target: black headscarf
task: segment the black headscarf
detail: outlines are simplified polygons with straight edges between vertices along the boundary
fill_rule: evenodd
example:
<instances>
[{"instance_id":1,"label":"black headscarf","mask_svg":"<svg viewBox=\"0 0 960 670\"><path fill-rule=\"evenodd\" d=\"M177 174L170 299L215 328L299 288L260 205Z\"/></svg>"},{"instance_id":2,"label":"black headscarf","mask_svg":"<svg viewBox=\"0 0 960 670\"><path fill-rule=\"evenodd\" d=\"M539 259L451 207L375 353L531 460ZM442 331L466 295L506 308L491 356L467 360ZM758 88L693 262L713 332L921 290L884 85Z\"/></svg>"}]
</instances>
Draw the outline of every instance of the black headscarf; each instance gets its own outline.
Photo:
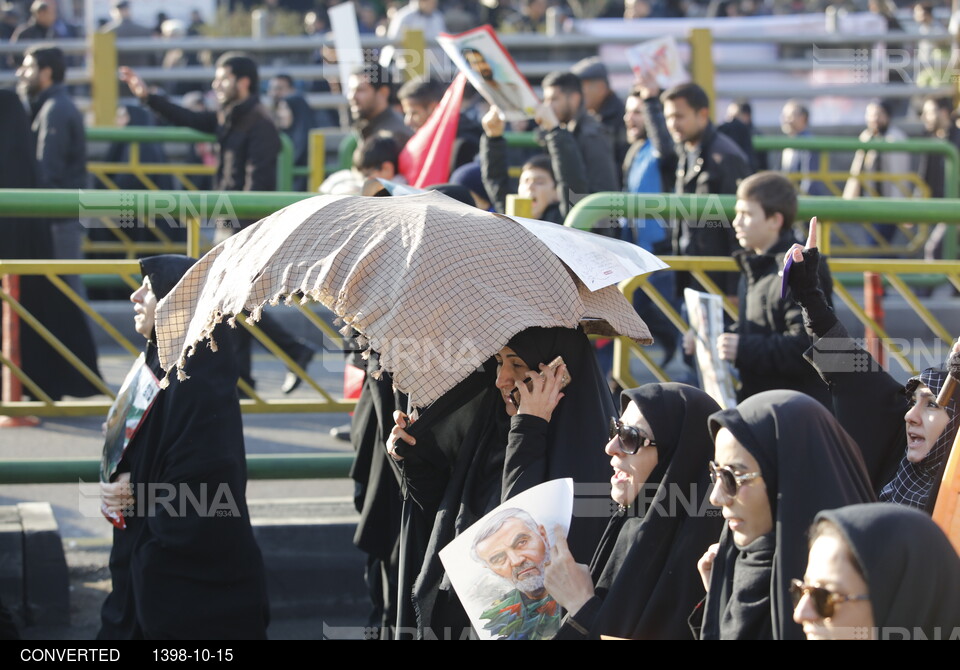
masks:
<instances>
[{"instance_id":1,"label":"black headscarf","mask_svg":"<svg viewBox=\"0 0 960 670\"><path fill-rule=\"evenodd\" d=\"M309 148L309 134L314 125L314 114L305 98L299 94L292 94L283 99L289 107L292 119L290 127L282 131L290 137L294 150L294 164L300 166L306 165Z\"/></svg>"},{"instance_id":2,"label":"black headscarf","mask_svg":"<svg viewBox=\"0 0 960 670\"><path fill-rule=\"evenodd\" d=\"M701 634L701 639L803 639L802 630L792 619L792 609L788 589L791 580L803 572L807 543L807 531L815 515L821 510L875 500L858 447L826 409L811 397L792 391L769 391L750 397L735 408L719 412L710 417L710 429L714 439L720 428L727 428L758 462L770 501L774 530L743 548L737 548L727 525L722 528L719 553L714 561Z\"/></svg>"},{"instance_id":3,"label":"black headscarf","mask_svg":"<svg viewBox=\"0 0 960 670\"><path fill-rule=\"evenodd\" d=\"M900 504L931 512L937 497L944 467L953 445L960 423L960 416L955 398L951 398L946 407L949 418L944 429L928 453L921 461L914 463L903 456L894 477L881 490L878 497L882 501ZM919 385L926 386L937 397L947 377L947 372L934 368L928 368L919 375L910 379L904 387L904 393L911 398Z\"/></svg>"},{"instance_id":4,"label":"black headscarf","mask_svg":"<svg viewBox=\"0 0 960 670\"><path fill-rule=\"evenodd\" d=\"M722 518L718 510L707 502L710 486L707 464L713 454L713 443L707 428L707 418L720 408L704 391L682 384L651 384L622 392L621 409L634 401L648 422L657 445L658 462L647 481L643 492L625 516L617 514L612 518L590 567L602 603L590 628L592 633L635 639L692 639L687 617L703 596L703 586L695 567L698 560L720 533Z\"/></svg>"},{"instance_id":5,"label":"black headscarf","mask_svg":"<svg viewBox=\"0 0 960 670\"><path fill-rule=\"evenodd\" d=\"M918 628L929 639L951 639L960 626L960 557L943 532L930 517L916 510L893 504L862 504L821 512L816 520L826 519L837 526L862 570L868 586L874 622L882 639L899 639L905 635L910 639L918 639Z\"/></svg>"},{"instance_id":6,"label":"black headscarf","mask_svg":"<svg viewBox=\"0 0 960 670\"><path fill-rule=\"evenodd\" d=\"M236 388L238 369L229 341L234 331L224 324L214 335L219 349L199 348L185 365L186 381L172 376L168 388L161 390L125 452L119 469L129 470L137 501L137 514L128 516L126 530L115 529L110 562L113 590L103 605L100 638L207 639L264 639L269 615L262 557L253 535L245 498L247 476L241 415ZM179 256L161 256L141 260L141 268L159 299L172 288L194 260ZM171 504L175 514L136 486L150 484L174 485L177 496ZM184 498L187 488L195 500L206 500L209 506L222 502L224 514L201 513ZM157 376L162 376L155 345L148 341L146 348L147 363Z\"/></svg>"}]
</instances>

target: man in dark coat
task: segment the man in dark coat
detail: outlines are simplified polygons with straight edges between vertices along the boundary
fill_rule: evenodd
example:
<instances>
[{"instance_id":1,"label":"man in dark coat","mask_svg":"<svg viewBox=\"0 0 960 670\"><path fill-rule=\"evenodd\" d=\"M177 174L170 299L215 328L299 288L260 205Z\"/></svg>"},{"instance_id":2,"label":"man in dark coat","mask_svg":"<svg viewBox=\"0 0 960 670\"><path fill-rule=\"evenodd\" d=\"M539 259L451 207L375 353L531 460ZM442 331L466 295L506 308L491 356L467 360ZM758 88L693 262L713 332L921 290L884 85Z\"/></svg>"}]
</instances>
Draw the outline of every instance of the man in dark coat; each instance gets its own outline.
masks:
<instances>
[{"instance_id":1,"label":"man in dark coat","mask_svg":"<svg viewBox=\"0 0 960 670\"><path fill-rule=\"evenodd\" d=\"M379 134L384 133L391 135L402 149L412 135L412 130L405 125L403 116L394 111L390 104L392 95L392 82L389 71L372 61L357 67L351 74L348 81L347 97L349 101L351 113L354 120L353 129L362 141Z\"/></svg>"},{"instance_id":2,"label":"man in dark coat","mask_svg":"<svg viewBox=\"0 0 960 670\"><path fill-rule=\"evenodd\" d=\"M552 109L553 115L540 114L538 121L543 132L548 150L552 152L551 136L560 133L570 133L575 140L586 176L587 188L585 192L575 191L570 195L573 202L586 194L604 191L617 191L620 187L617 164L614 155L613 142L605 127L588 112L584 103L584 97L579 77L569 72L554 72L547 75L542 82L544 104Z\"/></svg>"},{"instance_id":3,"label":"man in dark coat","mask_svg":"<svg viewBox=\"0 0 960 670\"><path fill-rule=\"evenodd\" d=\"M624 117L625 103L610 87L607 67L599 57L591 57L582 60L575 64L571 71L581 79L585 105L588 111L599 119L610 135L614 145L616 163L618 167L623 163L629 145Z\"/></svg>"},{"instance_id":4,"label":"man in dark coat","mask_svg":"<svg viewBox=\"0 0 960 670\"><path fill-rule=\"evenodd\" d=\"M581 157L572 134L557 127L555 118L553 128L546 136L549 154L539 154L532 157L523 165L518 186L518 196L531 199L531 218L562 224L571 206L571 194L585 192L587 182ZM509 189L506 140L503 136L506 124L497 107L491 107L481 121L485 132L480 142L480 155L482 180L496 212L506 213L506 199ZM550 116L552 112L548 105L543 105L540 109L541 115Z\"/></svg>"},{"instance_id":5,"label":"man in dark coat","mask_svg":"<svg viewBox=\"0 0 960 670\"><path fill-rule=\"evenodd\" d=\"M218 345L217 352L202 343L183 370L190 378L181 381L174 372L167 388L159 390L137 425L124 427L129 439L113 473L105 472L100 497L105 513L116 519L110 565L113 589L102 607L99 639L265 639L269 616L264 569L261 554L253 535L245 498L247 476L242 424L237 392L238 366L229 340L236 332L223 325L212 334ZM155 343L154 320L157 301L167 294L195 260L181 256L158 256L141 260L144 283L133 295L136 330L147 339L141 365L159 379L163 376Z\"/></svg>"},{"instance_id":6,"label":"man in dark coat","mask_svg":"<svg viewBox=\"0 0 960 670\"><path fill-rule=\"evenodd\" d=\"M29 100L37 164L37 184L39 188L81 189L87 187L86 158L86 142L83 118L71 99L63 83L66 66L65 56L60 49L48 44L38 44L26 50L22 64L17 71L18 91L23 99ZM54 259L82 259L82 242L85 232L79 220L74 218L52 221L50 227L53 243ZM83 286L75 274L66 278L73 290L84 296Z\"/></svg>"},{"instance_id":7,"label":"man in dark coat","mask_svg":"<svg viewBox=\"0 0 960 670\"><path fill-rule=\"evenodd\" d=\"M652 128L665 121L675 144L674 148L659 146L659 135L651 132L650 137L663 162L675 169L676 178L675 189L676 194L735 194L740 181L750 174L748 159L734 141L723 135L717 133L710 119L710 104L706 93L696 84L683 84L672 88L660 95L659 89L644 81L644 118L648 128ZM680 220L675 226L673 232L673 254L693 256L730 256L738 247L732 226L729 221L694 221ZM710 273L711 277L728 296L736 295L737 275L730 273Z\"/></svg>"},{"instance_id":8,"label":"man in dark coat","mask_svg":"<svg viewBox=\"0 0 960 670\"><path fill-rule=\"evenodd\" d=\"M259 77L256 63L249 57L230 51L217 60L215 78L211 86L216 95L220 108L217 112L188 110L157 94L151 94L142 79L131 68L120 68L120 77L135 96L174 125L187 126L203 132L215 133L218 139L219 157L214 189L222 191L272 191L276 189L277 158L281 145L278 131L268 111L259 101ZM293 337L265 314L257 324L300 368L306 368L315 353L313 348L303 339ZM241 378L253 385L250 369L250 335L240 336ZM281 388L284 393L290 393L300 385L300 377L290 370ZM228 225L245 227L254 221L230 221ZM218 235L218 242L227 235Z\"/></svg>"},{"instance_id":9,"label":"man in dark coat","mask_svg":"<svg viewBox=\"0 0 960 670\"><path fill-rule=\"evenodd\" d=\"M721 359L731 361L739 371L742 385L738 394L738 402L766 390L783 389L796 390L810 395L829 408L831 404L829 389L802 356L812 343L804 327L802 310L791 294L781 297L781 278L779 274L784 254L796 240L791 230L797 208L796 190L789 180L775 172L760 172L744 180L737 191L736 214L733 225L741 249L733 254L742 272L739 289L739 318L734 331L719 335L717 346ZM820 267L825 274L821 282L829 297L831 281L825 264Z\"/></svg>"}]
</instances>

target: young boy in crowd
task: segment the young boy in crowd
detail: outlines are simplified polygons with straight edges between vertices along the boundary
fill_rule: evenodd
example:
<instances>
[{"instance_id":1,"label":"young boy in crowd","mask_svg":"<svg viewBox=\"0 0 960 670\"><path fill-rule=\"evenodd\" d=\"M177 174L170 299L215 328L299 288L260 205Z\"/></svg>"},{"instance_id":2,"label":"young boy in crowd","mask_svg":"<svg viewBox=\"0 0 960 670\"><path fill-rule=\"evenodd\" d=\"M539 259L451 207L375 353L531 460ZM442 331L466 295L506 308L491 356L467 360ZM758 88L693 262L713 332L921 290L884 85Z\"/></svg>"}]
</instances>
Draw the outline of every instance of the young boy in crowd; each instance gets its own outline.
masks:
<instances>
[{"instance_id":1,"label":"young boy in crowd","mask_svg":"<svg viewBox=\"0 0 960 670\"><path fill-rule=\"evenodd\" d=\"M730 362L737 368L741 380L738 401L766 390L789 389L804 392L830 407L829 390L802 354L811 346L811 339L804 327L802 310L789 292L781 298L781 270L784 254L796 240L792 231L797 211L797 195L794 185L779 173L766 171L749 176L738 186L733 227L741 248L733 254L741 272L738 291L739 301L739 319L731 331L720 335L716 343L720 358ZM829 297L832 284L825 264L821 264L821 282ZM693 343L688 336L685 346Z\"/></svg>"}]
</instances>

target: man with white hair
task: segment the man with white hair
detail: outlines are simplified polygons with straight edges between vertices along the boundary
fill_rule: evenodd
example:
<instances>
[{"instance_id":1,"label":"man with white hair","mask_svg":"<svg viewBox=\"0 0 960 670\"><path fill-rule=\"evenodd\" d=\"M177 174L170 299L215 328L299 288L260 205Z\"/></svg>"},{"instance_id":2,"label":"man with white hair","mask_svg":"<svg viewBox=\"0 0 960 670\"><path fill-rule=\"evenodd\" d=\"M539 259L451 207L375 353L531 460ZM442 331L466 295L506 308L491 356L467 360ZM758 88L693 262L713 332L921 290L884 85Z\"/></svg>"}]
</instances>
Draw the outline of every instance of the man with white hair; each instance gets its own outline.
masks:
<instances>
[{"instance_id":1,"label":"man with white hair","mask_svg":"<svg viewBox=\"0 0 960 670\"><path fill-rule=\"evenodd\" d=\"M507 508L494 515L479 529L472 548L472 557L498 576L510 583L514 588L491 604L479 617L488 621L483 627L500 639L550 639L560 628L560 610L555 600L547 593L544 582L545 566L549 555L550 545L545 529L526 512L518 508Z\"/></svg>"}]
</instances>

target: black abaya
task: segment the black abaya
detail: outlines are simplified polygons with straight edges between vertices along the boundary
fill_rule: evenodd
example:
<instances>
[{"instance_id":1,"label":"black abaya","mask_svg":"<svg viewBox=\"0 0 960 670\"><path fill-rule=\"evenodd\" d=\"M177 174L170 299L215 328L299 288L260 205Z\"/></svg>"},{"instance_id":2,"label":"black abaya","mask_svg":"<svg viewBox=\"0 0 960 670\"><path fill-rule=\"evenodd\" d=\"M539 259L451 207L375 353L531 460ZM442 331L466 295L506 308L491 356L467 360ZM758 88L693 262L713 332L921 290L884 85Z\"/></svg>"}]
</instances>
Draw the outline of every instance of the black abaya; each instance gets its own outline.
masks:
<instances>
[{"instance_id":1,"label":"black abaya","mask_svg":"<svg viewBox=\"0 0 960 670\"><path fill-rule=\"evenodd\" d=\"M597 594L571 617L594 638L600 635L637 639L693 639L687 621L691 611L703 597L703 586L695 567L698 560L720 533L722 522L719 510L708 503L710 485L707 464L713 453L713 443L707 428L707 418L720 408L704 391L682 384L649 384L622 392L621 403L623 411L629 402L634 402L648 422L657 445L658 462L634 504L612 518L590 566ZM572 625L565 625L557 638L577 638Z\"/></svg>"},{"instance_id":2,"label":"black abaya","mask_svg":"<svg viewBox=\"0 0 960 670\"><path fill-rule=\"evenodd\" d=\"M254 538L246 504L246 466L241 416L236 388L238 370L229 341L233 332L225 324L213 333L219 351L200 346L184 368L189 378L181 381L173 374L168 387L162 390L123 454L120 470L128 469L136 499L136 514L126 516L127 529L115 529L110 564L114 588L103 605L100 639L265 639L268 614L264 569L261 555ZM163 256L141 260L141 267L159 298L166 294L194 260L183 257ZM147 342L147 363L159 378L163 377L154 343ZM172 484L175 497L168 505L159 501ZM187 497L207 502L197 506Z\"/></svg>"},{"instance_id":3,"label":"black abaya","mask_svg":"<svg viewBox=\"0 0 960 670\"><path fill-rule=\"evenodd\" d=\"M750 397L735 408L716 413L710 419L710 429L715 438L720 428L726 428L758 462L769 499L774 529L745 547L737 548L727 524L722 529L719 551L713 565L700 639L803 639L802 629L792 619L791 599L788 592L790 580L803 573L807 551L807 531L815 515L822 510L875 500L862 457L856 444L827 410L809 396L789 391L769 391Z\"/></svg>"}]
</instances>

